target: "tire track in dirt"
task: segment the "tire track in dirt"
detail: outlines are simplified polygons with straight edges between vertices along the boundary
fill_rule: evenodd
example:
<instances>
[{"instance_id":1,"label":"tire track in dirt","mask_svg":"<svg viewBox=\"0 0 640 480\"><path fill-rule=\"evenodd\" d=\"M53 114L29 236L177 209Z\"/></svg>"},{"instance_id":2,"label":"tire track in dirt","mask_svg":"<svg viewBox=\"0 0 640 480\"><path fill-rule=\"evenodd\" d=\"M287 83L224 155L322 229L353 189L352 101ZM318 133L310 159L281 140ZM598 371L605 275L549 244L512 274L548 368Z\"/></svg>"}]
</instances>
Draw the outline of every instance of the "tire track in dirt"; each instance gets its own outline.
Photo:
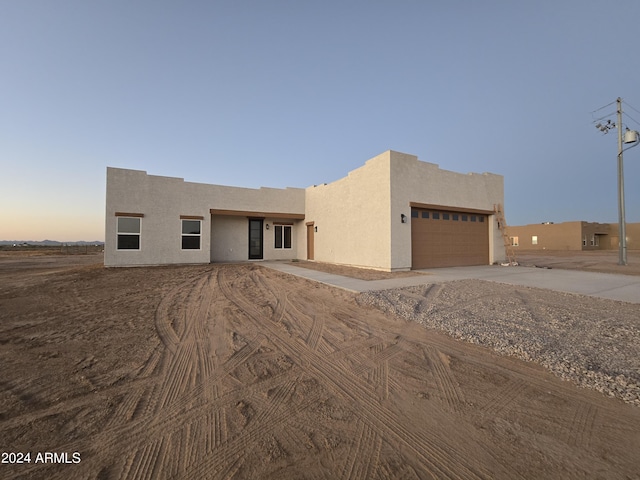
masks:
<instances>
[{"instance_id":1,"label":"tire track in dirt","mask_svg":"<svg viewBox=\"0 0 640 480\"><path fill-rule=\"evenodd\" d=\"M182 428L182 423L175 424L174 420L179 411L182 419L195 415L202 417L204 408L194 408L195 403L204 404L202 397L209 389L250 357L264 341L264 336L259 335L248 341L246 345L232 355L215 372L211 372L211 364L204 361L209 355L206 349L201 350L199 355L193 354L198 350L197 335L207 335L207 329L198 325L208 320L208 312L211 301L211 278L207 277L196 282L188 281L171 291L172 295L166 297L159 307L156 316L156 323L159 335L164 335L166 349L158 367L165 381L159 391L153 392L153 398L161 398L150 411L146 406L143 416L135 414L148 395L139 395L139 401L124 399L123 413L130 412L135 402L133 420L125 424L119 422L113 423L94 439L93 445L98 445L102 456L111 451L113 459L124 453L120 446L124 439L133 453L127 471L134 471L137 476L143 476L157 463L150 456L156 455L156 449L149 447L149 439L162 438ZM190 307L184 313L188 319L180 337L172 329L169 313L172 302L181 297L184 289L189 289L196 284L196 301L190 302ZM213 402L213 407L217 403L224 409L227 395L219 402ZM194 372L195 367L204 374L196 376ZM73 444L68 446L69 451L77 450ZM187 456L190 452L180 452ZM222 432L220 439L227 434ZM232 392L232 397L238 392Z\"/></svg>"},{"instance_id":2,"label":"tire track in dirt","mask_svg":"<svg viewBox=\"0 0 640 480\"><path fill-rule=\"evenodd\" d=\"M147 402L148 397L152 391L152 389L143 388L145 389L136 389L124 395L123 398L117 407L112 418L110 419L109 426L130 422L144 407Z\"/></svg>"},{"instance_id":3,"label":"tire track in dirt","mask_svg":"<svg viewBox=\"0 0 640 480\"><path fill-rule=\"evenodd\" d=\"M405 351L398 343L385 347L383 342L371 346L370 350L374 351L373 355L369 357L364 357L360 363L352 368L351 369L352 373L357 376L361 376L368 372L378 368L393 357Z\"/></svg>"},{"instance_id":4,"label":"tire track in dirt","mask_svg":"<svg viewBox=\"0 0 640 480\"><path fill-rule=\"evenodd\" d=\"M582 402L575 411L568 433L567 443L572 446L581 447L588 447L590 443L593 430L598 412L597 407L587 402Z\"/></svg>"},{"instance_id":5,"label":"tire track in dirt","mask_svg":"<svg viewBox=\"0 0 640 480\"><path fill-rule=\"evenodd\" d=\"M122 478L130 478L146 480L156 478L159 467L162 463L162 458L164 458L164 439L160 438L147 444L142 448L133 453L126 465L127 469L122 474Z\"/></svg>"},{"instance_id":6,"label":"tire track in dirt","mask_svg":"<svg viewBox=\"0 0 640 480\"><path fill-rule=\"evenodd\" d=\"M373 368L369 375L370 382L378 393L380 400L385 400L389 398L389 363L388 359L383 359L378 365ZM379 344L371 348L378 354L382 351L384 344Z\"/></svg>"},{"instance_id":7,"label":"tire track in dirt","mask_svg":"<svg viewBox=\"0 0 640 480\"><path fill-rule=\"evenodd\" d=\"M464 395L448 365L443 359L444 354L432 346L424 347L423 353L424 357L430 364L433 368L433 373L440 392L442 393L444 400L451 410L455 412L461 412L465 404Z\"/></svg>"},{"instance_id":8,"label":"tire track in dirt","mask_svg":"<svg viewBox=\"0 0 640 480\"><path fill-rule=\"evenodd\" d=\"M360 411L370 413L372 422L395 437L415 452L433 472L444 478L450 478L449 475L453 473L447 465L457 465L463 468L466 463L465 459L459 458L454 461L446 461L451 455L453 448L443 450L437 440L428 437L422 432L412 432L406 429L400 419L395 417L395 413L381 409L377 403L371 402L369 392L347 372L334 368L333 363L327 363L324 358L315 359L307 360L310 366L321 377L328 381L325 385L341 397L366 407ZM251 304L234 295L235 290L223 288L223 292L252 318L256 321L255 314L251 315L253 309ZM306 356L304 351L290 352L294 358L301 358ZM297 345L288 345L283 341L279 348L296 349ZM469 467L467 472L471 474L468 478L482 478L475 475L473 467ZM419 447L431 446L427 454Z\"/></svg>"},{"instance_id":9,"label":"tire track in dirt","mask_svg":"<svg viewBox=\"0 0 640 480\"><path fill-rule=\"evenodd\" d=\"M180 339L173 328L169 310L175 298L181 291L185 289L185 286L194 282L190 281L175 287L166 294L163 297L156 311L155 318L155 325L158 335L165 346L171 353L174 353L180 341Z\"/></svg>"},{"instance_id":10,"label":"tire track in dirt","mask_svg":"<svg viewBox=\"0 0 640 480\"><path fill-rule=\"evenodd\" d=\"M206 369L207 363L203 356L198 354L199 342L208 341L206 326L208 318L208 314L212 298L211 275L206 275L197 281L193 293L193 300L189 301L184 315L185 321L185 326L172 357L165 357L169 362L168 373L164 377L165 381L161 385L162 390L158 407L160 409L171 403L180 395L196 385L202 371Z\"/></svg>"},{"instance_id":11,"label":"tire track in dirt","mask_svg":"<svg viewBox=\"0 0 640 480\"><path fill-rule=\"evenodd\" d=\"M118 478L138 478L127 476L124 472L134 470L141 475L146 474L144 469L153 463L148 455L155 455L155 450L148 445L160 438L168 437L183 429L185 424L202 418L214 410L225 409L235 404L240 395L247 400L258 394L242 388L228 392L218 398L195 405L204 387L200 386L191 391L185 392L171 404L157 411L150 411L129 423L113 425L105 429L95 436L92 443L102 456L106 455L110 458L121 458L130 454L130 458ZM218 373L215 378L222 378L250 356L261 344L254 341L236 353L233 363L225 364L224 372ZM83 447L76 442L61 446L64 451L78 451ZM179 458L188 458L192 453L192 446L182 454L172 453ZM82 473L81 468L86 464L78 464L78 473ZM188 444L193 446L194 442L190 437ZM258 385L264 386L270 383L266 381ZM88 476L90 471L83 471ZM273 381L282 381L277 378Z\"/></svg>"},{"instance_id":12,"label":"tire track in dirt","mask_svg":"<svg viewBox=\"0 0 640 480\"><path fill-rule=\"evenodd\" d=\"M481 411L488 416L496 416L509 408L516 403L517 399L523 395L526 388L526 382L520 378L515 380L510 380L506 386L496 390L496 392L482 408Z\"/></svg>"},{"instance_id":13,"label":"tire track in dirt","mask_svg":"<svg viewBox=\"0 0 640 480\"><path fill-rule=\"evenodd\" d=\"M541 366L516 359L509 359L509 363L497 364L492 364L491 367L497 374L505 375L514 379L513 381L520 381L529 387L543 391L549 391L549 382L546 378L547 371L543 371ZM576 386L568 382L562 382L560 383L554 383L553 388L558 396L565 396L568 398L576 398ZM487 363L483 356L465 356L465 362L474 367L483 370L487 370ZM440 347L455 353L457 349L446 348L446 345ZM601 405L599 409L607 408ZM613 410L616 407L612 406Z\"/></svg>"},{"instance_id":14,"label":"tire track in dirt","mask_svg":"<svg viewBox=\"0 0 640 480\"><path fill-rule=\"evenodd\" d=\"M158 367L162 358L163 352L163 344L161 341L152 352L145 363L140 367L135 375L135 378L142 378L146 377L151 376L158 373Z\"/></svg>"},{"instance_id":15,"label":"tire track in dirt","mask_svg":"<svg viewBox=\"0 0 640 480\"><path fill-rule=\"evenodd\" d=\"M221 291L229 300L238 306L256 326L260 325L269 331L272 342L296 361L304 358L309 369L322 384L336 395L363 408L357 409L358 414L365 416L366 420L380 431L384 432L409 449L422 460L422 465L439 478L491 478L489 466L475 466L469 458L458 453L458 448L453 444L447 445L447 436L413 429L411 420L400 417L398 412L393 412L380 406L377 401L373 401L369 391L349 373L335 367L334 363L295 342L289 342L281 337L281 332L274 327L271 322L263 322L261 314L251 302L247 301L239 290L232 287L226 277L226 270L220 269L218 277ZM500 466L514 477L520 476L505 464ZM492 465L494 472L497 465Z\"/></svg>"},{"instance_id":16,"label":"tire track in dirt","mask_svg":"<svg viewBox=\"0 0 640 480\"><path fill-rule=\"evenodd\" d=\"M85 407L100 402L106 402L113 398L127 393L133 388L145 388L157 381L155 378L134 379L126 384L110 387L93 392L89 394L70 399L36 411L27 413L4 420L0 422L0 430L10 429L23 424L29 424L44 418L53 416L79 408Z\"/></svg>"},{"instance_id":17,"label":"tire track in dirt","mask_svg":"<svg viewBox=\"0 0 640 480\"><path fill-rule=\"evenodd\" d=\"M379 453L381 442L381 437L371 426L366 424L362 419L358 419L356 437L349 450L340 478L348 480L372 478L378 466Z\"/></svg>"},{"instance_id":18,"label":"tire track in dirt","mask_svg":"<svg viewBox=\"0 0 640 480\"><path fill-rule=\"evenodd\" d=\"M251 341L236 354L232 355L218 371L222 375L213 375L213 362L211 358L212 351L208 326L209 312L212 299L211 277L209 276L198 282L184 315L185 319L184 328L174 356L170 360L168 371L164 378L169 378L169 382L164 384L158 408L162 417L167 417L168 410L175 410L181 406L188 409L189 403L206 401L217 397L217 384L208 380L214 377L220 378L233 370L258 349L263 339L259 337L257 343ZM224 416L224 407L215 414L215 422L211 415L200 416L197 426L192 428L192 434L204 441L204 445L219 444L226 435L226 429L221 420ZM196 445L194 440L180 442L180 449L177 453L179 458L189 458L203 443ZM143 465L151 465L144 454L136 460ZM217 440L211 441L210 437L212 426ZM146 455L153 454L153 450L147 450Z\"/></svg>"},{"instance_id":19,"label":"tire track in dirt","mask_svg":"<svg viewBox=\"0 0 640 480\"><path fill-rule=\"evenodd\" d=\"M255 423L259 424L265 422L267 422L268 418L275 414L276 410L280 408L290 397L296 385L297 377L280 385L272 390L277 390L271 397L268 407L255 417ZM270 391L266 393L269 396Z\"/></svg>"},{"instance_id":20,"label":"tire track in dirt","mask_svg":"<svg viewBox=\"0 0 640 480\"><path fill-rule=\"evenodd\" d=\"M324 320L322 316L314 315L313 318L313 322L310 330L306 340L307 345L313 350L316 350L319 342L322 337L322 333L324 328Z\"/></svg>"},{"instance_id":21,"label":"tire track in dirt","mask_svg":"<svg viewBox=\"0 0 640 480\"><path fill-rule=\"evenodd\" d=\"M163 381L160 386L161 390L159 398L159 403L157 408L162 409L170 404L188 388L187 384L191 383L191 369L193 368L192 355L195 348L194 344L190 342L178 344L176 355L174 355L169 364L167 374L163 376Z\"/></svg>"},{"instance_id":22,"label":"tire track in dirt","mask_svg":"<svg viewBox=\"0 0 640 480\"><path fill-rule=\"evenodd\" d=\"M400 470L394 468L392 472L388 465L382 464L379 469L379 474L378 478L384 479L403 480L423 480L410 465L402 465Z\"/></svg>"},{"instance_id":23,"label":"tire track in dirt","mask_svg":"<svg viewBox=\"0 0 640 480\"><path fill-rule=\"evenodd\" d=\"M187 469L185 478L230 478L222 472L228 472L239 469L245 457L258 442L271 434L273 430L294 421L296 416L305 411L310 407L324 400L324 392L318 391L312 393L300 403L286 402L295 388L295 381L291 381L281 386L276 394L272 397L270 405L256 419L249 422L243 429L240 434L234 437L213 451L198 463L194 463Z\"/></svg>"}]
</instances>

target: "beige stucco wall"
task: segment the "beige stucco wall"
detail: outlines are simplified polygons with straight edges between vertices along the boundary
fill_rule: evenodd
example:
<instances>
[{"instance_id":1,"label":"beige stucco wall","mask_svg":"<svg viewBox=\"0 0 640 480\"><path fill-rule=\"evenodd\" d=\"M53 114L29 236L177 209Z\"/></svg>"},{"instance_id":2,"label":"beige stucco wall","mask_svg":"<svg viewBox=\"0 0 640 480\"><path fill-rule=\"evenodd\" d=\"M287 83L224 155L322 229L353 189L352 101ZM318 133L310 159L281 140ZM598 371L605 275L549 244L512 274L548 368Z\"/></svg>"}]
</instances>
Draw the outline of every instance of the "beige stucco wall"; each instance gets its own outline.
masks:
<instances>
[{"instance_id":1,"label":"beige stucco wall","mask_svg":"<svg viewBox=\"0 0 640 480\"><path fill-rule=\"evenodd\" d=\"M617 222L612 224L580 221L571 221L573 222L531 224L527 225L509 227L509 235L518 237L519 245L515 250L572 250L576 251L583 250L615 250L619 248L618 242L619 234ZM640 223L627 223L626 228L627 246L628 250L635 250L640 249ZM591 245L591 240L594 235L599 235L598 245ZM532 236L538 236L538 245L532 245ZM583 240L586 236L586 245L583 245Z\"/></svg>"},{"instance_id":2,"label":"beige stucco wall","mask_svg":"<svg viewBox=\"0 0 640 480\"><path fill-rule=\"evenodd\" d=\"M514 247L517 254L517 250L582 250L582 222L578 221L553 224L549 224L545 223L520 226L509 226L508 231L509 237L518 237L518 246ZM532 245L532 237L537 235L537 245Z\"/></svg>"},{"instance_id":3,"label":"beige stucco wall","mask_svg":"<svg viewBox=\"0 0 640 480\"><path fill-rule=\"evenodd\" d=\"M626 238L627 248L629 250L640 250L640 223L625 223ZM614 224L611 224L613 232L609 235L613 237L615 231L616 240L619 237L618 232L618 223ZM617 240L613 248L616 249L619 247Z\"/></svg>"},{"instance_id":4,"label":"beige stucco wall","mask_svg":"<svg viewBox=\"0 0 640 480\"><path fill-rule=\"evenodd\" d=\"M391 269L390 205L390 184L389 151L367 161L364 166L350 172L347 177L328 184L313 186L306 189L306 215L305 222L313 222L318 231L314 234L314 249L316 261L383 269Z\"/></svg>"},{"instance_id":5,"label":"beige stucco wall","mask_svg":"<svg viewBox=\"0 0 640 480\"><path fill-rule=\"evenodd\" d=\"M390 151L391 177L391 231L393 248L392 269L408 269L411 265L411 221L401 224L401 213L410 218L410 202L466 209L492 211L496 204L504 205L504 178L500 175L489 173L472 173L464 174L440 169L438 165L421 161L416 156ZM505 255L501 234L493 215L489 215L489 263L504 261Z\"/></svg>"},{"instance_id":6,"label":"beige stucco wall","mask_svg":"<svg viewBox=\"0 0 640 480\"><path fill-rule=\"evenodd\" d=\"M107 168L107 181L105 236L105 266L134 265L149 265L179 263L210 263L212 252L224 251L211 243L212 228L216 226L209 209L217 209L304 214L304 190L295 188L278 189L268 188L253 189L186 182L180 178L154 176L142 171ZM137 213L142 215L141 249L137 251L116 251L116 212ZM214 238L226 245L238 242L231 255L220 260L247 259L247 247L243 258L235 256L248 241L248 225L246 217L229 217L236 220L221 224L226 230L213 233ZM201 250L181 250L181 215L202 216ZM265 231L265 259L268 251Z\"/></svg>"},{"instance_id":7,"label":"beige stucco wall","mask_svg":"<svg viewBox=\"0 0 640 480\"><path fill-rule=\"evenodd\" d=\"M388 151L373 158L344 178L329 184L311 187L306 190L306 222L313 221L318 228L315 238L315 260L319 261L352 265L388 270L407 270L411 268L411 242L410 203L414 202L460 208L493 211L494 204L504 204L503 176L493 174L461 174L440 169L437 165L420 161L415 156L393 151ZM501 236L495 221L490 215L490 263L504 260L505 254ZM401 213L407 217L407 223L401 223Z\"/></svg>"}]
</instances>

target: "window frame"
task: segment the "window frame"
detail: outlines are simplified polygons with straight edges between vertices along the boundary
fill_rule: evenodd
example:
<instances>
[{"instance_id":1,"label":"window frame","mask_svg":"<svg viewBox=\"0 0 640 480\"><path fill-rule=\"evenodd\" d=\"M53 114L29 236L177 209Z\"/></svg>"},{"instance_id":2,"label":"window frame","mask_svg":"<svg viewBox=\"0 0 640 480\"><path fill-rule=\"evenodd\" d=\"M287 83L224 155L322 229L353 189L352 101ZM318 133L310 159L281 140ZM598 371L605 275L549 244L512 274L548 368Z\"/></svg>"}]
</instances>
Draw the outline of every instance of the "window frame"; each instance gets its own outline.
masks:
<instances>
[{"instance_id":1,"label":"window frame","mask_svg":"<svg viewBox=\"0 0 640 480\"><path fill-rule=\"evenodd\" d=\"M202 251L202 224L203 220L200 218L186 217L181 217L180 222L181 231L180 240L180 246L182 251ZM199 233L185 233L185 222L198 222L198 229ZM185 239L191 239L194 238L198 238L198 248L186 247L185 249Z\"/></svg>"},{"instance_id":2,"label":"window frame","mask_svg":"<svg viewBox=\"0 0 640 480\"><path fill-rule=\"evenodd\" d=\"M142 251L142 215L132 214L125 214L123 215L116 215L116 251ZM121 231L120 221L121 219L126 220L138 220L138 232L126 231ZM137 237L137 248L121 247L120 241L121 237Z\"/></svg>"},{"instance_id":3,"label":"window frame","mask_svg":"<svg viewBox=\"0 0 640 480\"><path fill-rule=\"evenodd\" d=\"M286 224L274 224L274 249L279 250L292 249L292 225ZM288 239L286 234L287 228L289 232ZM280 240L280 246L278 246L278 240ZM280 231L280 234L278 235L277 231ZM288 241L288 247L287 244L287 239Z\"/></svg>"}]
</instances>

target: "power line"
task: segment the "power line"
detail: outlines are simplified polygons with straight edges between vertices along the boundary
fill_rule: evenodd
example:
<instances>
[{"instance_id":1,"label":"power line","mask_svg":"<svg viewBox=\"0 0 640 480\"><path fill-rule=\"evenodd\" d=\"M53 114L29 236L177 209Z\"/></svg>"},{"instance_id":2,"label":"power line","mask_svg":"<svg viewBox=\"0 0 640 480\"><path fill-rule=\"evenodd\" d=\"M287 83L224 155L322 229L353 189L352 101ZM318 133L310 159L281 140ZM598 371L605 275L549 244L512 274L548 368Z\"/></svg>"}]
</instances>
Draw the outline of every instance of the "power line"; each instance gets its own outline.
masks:
<instances>
[{"instance_id":1,"label":"power line","mask_svg":"<svg viewBox=\"0 0 640 480\"><path fill-rule=\"evenodd\" d=\"M625 116L629 118L634 121L634 122L640 126L640 122L639 122L632 117L627 113L625 113Z\"/></svg>"},{"instance_id":2,"label":"power line","mask_svg":"<svg viewBox=\"0 0 640 480\"><path fill-rule=\"evenodd\" d=\"M612 116L616 114L616 112L613 112L592 121L592 123L594 123Z\"/></svg>"},{"instance_id":3,"label":"power line","mask_svg":"<svg viewBox=\"0 0 640 480\"><path fill-rule=\"evenodd\" d=\"M593 117L593 114L599 111L612 105L616 103L616 101L615 101L613 102L612 102L591 112L590 112L592 115Z\"/></svg>"},{"instance_id":4,"label":"power line","mask_svg":"<svg viewBox=\"0 0 640 480\"><path fill-rule=\"evenodd\" d=\"M623 101L624 104L629 107L636 112L640 114L640 111L639 111L636 109L631 105L625 101Z\"/></svg>"},{"instance_id":5,"label":"power line","mask_svg":"<svg viewBox=\"0 0 640 480\"><path fill-rule=\"evenodd\" d=\"M604 133L606 133L610 130L617 128L616 122L607 118L614 115L619 112L615 111L603 116L593 120L592 123L598 122L595 126ZM591 112L592 117L593 119L593 114L606 108L618 102L617 101L611 103ZM640 126L640 123L626 112L624 112L624 115L635 123ZM637 109L631 105L626 102L622 101L625 105L639 114L640 114L640 110ZM608 119L605 124L598 123L604 120ZM619 126L621 127L625 126L623 121L623 124Z\"/></svg>"}]
</instances>

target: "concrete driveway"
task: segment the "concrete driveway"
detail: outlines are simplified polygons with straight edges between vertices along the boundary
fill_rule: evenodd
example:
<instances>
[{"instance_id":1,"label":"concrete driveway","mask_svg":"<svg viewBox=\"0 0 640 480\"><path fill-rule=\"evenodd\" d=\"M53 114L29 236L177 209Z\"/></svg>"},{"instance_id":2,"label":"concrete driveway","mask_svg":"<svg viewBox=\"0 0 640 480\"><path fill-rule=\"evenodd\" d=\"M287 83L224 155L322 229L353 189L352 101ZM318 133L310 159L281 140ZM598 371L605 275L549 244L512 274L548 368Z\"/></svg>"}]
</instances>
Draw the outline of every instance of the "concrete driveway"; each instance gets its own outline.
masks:
<instances>
[{"instance_id":1,"label":"concrete driveway","mask_svg":"<svg viewBox=\"0 0 640 480\"><path fill-rule=\"evenodd\" d=\"M391 279L366 281L294 266L290 264L277 262L263 262L264 266L302 277L356 292L390 289L423 284L438 283L467 279L474 279L567 292L640 304L640 276L587 272L576 270L548 269L522 266L478 266L443 268L420 270L421 275Z\"/></svg>"}]
</instances>

